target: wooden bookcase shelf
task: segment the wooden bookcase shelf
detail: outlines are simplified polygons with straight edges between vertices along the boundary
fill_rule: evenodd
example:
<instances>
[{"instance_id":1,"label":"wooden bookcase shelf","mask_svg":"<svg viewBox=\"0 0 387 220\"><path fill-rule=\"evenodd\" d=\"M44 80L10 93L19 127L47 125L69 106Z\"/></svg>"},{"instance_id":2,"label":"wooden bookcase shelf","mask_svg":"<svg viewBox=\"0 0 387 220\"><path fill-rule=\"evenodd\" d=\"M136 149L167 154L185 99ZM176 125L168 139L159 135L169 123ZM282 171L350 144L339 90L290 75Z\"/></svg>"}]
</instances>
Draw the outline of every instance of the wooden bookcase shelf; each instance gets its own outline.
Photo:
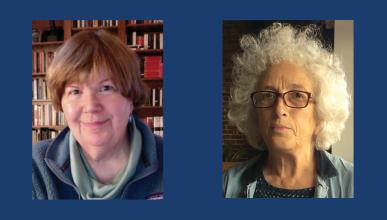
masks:
<instances>
[{"instance_id":1,"label":"wooden bookcase shelf","mask_svg":"<svg viewBox=\"0 0 387 220\"><path fill-rule=\"evenodd\" d=\"M75 34L81 31L90 30L98 30L103 29L115 35L131 49L135 51L144 63L144 57L156 56L163 57L163 48L154 48L156 44L152 47L140 46L145 41L140 39L140 45L128 45L128 38L132 39L132 32L138 32L137 36L140 36L144 33L156 33L158 34L163 32L163 23L159 20L152 20L158 23L151 23L147 21L138 20L140 24L129 24L130 20L109 20L116 25L112 26L82 27L75 27L79 24L106 24L105 20L83 21L63 20L55 20L55 31L52 30L54 22L47 20L36 20L32 22L33 40L32 45L33 57L33 65L37 63L40 56L44 56L44 67L33 67L32 75L33 85L32 91L33 93L42 88L45 88L46 84L45 79L49 61L45 60L51 54L47 55L47 53L56 51L61 45ZM39 96L32 96L38 98L32 100L33 109L32 114L32 120L33 124L32 129L33 138L33 143L42 140L38 137L33 137L39 134L46 132L44 137L56 134L66 126L64 125L54 125L46 126L34 125L34 116L36 117L37 113L34 114L34 106L41 108L39 111L51 104L49 112L54 112L50 98L40 99ZM163 114L163 107L159 106L162 101L153 99L154 106L149 106L152 101L152 96L148 104L139 108L134 111L135 114L144 119L147 123L162 120ZM150 96L157 94L158 98L162 99L163 78L142 78L143 82L148 87ZM53 40L52 33L58 33L57 40ZM47 91L44 91L43 97L48 96ZM47 130L52 130L53 134L47 134ZM157 47L162 47L162 43L158 42ZM34 71L35 70L43 69L46 71ZM162 41L162 38L157 38L158 41ZM149 125L152 129L156 126ZM137 40L133 43L138 44ZM159 126L157 131L160 131ZM53 138L52 136L47 138Z\"/></svg>"},{"instance_id":2,"label":"wooden bookcase shelf","mask_svg":"<svg viewBox=\"0 0 387 220\"><path fill-rule=\"evenodd\" d=\"M158 23L156 24L127 24L126 27L131 30L146 31L162 31L163 28L163 24Z\"/></svg>"},{"instance_id":3,"label":"wooden bookcase shelf","mask_svg":"<svg viewBox=\"0 0 387 220\"><path fill-rule=\"evenodd\" d=\"M45 128L46 129L50 129L54 130L59 131L65 128L67 126L55 126L51 125L53 126L32 126L32 129L38 130L39 129Z\"/></svg>"},{"instance_id":4,"label":"wooden bookcase shelf","mask_svg":"<svg viewBox=\"0 0 387 220\"><path fill-rule=\"evenodd\" d=\"M35 103L51 103L51 100L45 99L32 99L32 102Z\"/></svg>"},{"instance_id":5,"label":"wooden bookcase shelf","mask_svg":"<svg viewBox=\"0 0 387 220\"><path fill-rule=\"evenodd\" d=\"M163 54L163 50L159 49L138 49L134 50L137 54L142 55L161 55Z\"/></svg>"},{"instance_id":6,"label":"wooden bookcase shelf","mask_svg":"<svg viewBox=\"0 0 387 220\"><path fill-rule=\"evenodd\" d=\"M32 73L32 77L45 77L46 75L46 73Z\"/></svg>"},{"instance_id":7,"label":"wooden bookcase shelf","mask_svg":"<svg viewBox=\"0 0 387 220\"><path fill-rule=\"evenodd\" d=\"M33 47L40 46L48 46L52 45L54 46L58 46L64 43L62 42L64 41L49 41L45 42L33 42L32 45Z\"/></svg>"},{"instance_id":8,"label":"wooden bookcase shelf","mask_svg":"<svg viewBox=\"0 0 387 220\"><path fill-rule=\"evenodd\" d=\"M136 114L142 118L147 117L159 116L163 116L163 108L161 107L145 106L143 106L138 109L135 110Z\"/></svg>"},{"instance_id":9,"label":"wooden bookcase shelf","mask_svg":"<svg viewBox=\"0 0 387 220\"><path fill-rule=\"evenodd\" d=\"M37 29L47 31L45 30L50 30L50 20L33 20L32 23L32 29ZM55 26L58 28L63 28L63 24L64 24L63 20L55 20Z\"/></svg>"},{"instance_id":10,"label":"wooden bookcase shelf","mask_svg":"<svg viewBox=\"0 0 387 220\"><path fill-rule=\"evenodd\" d=\"M98 30L102 29L110 31L117 31L118 29L118 27L104 27L100 26L102 27L87 27L77 28L73 27L72 30L73 32L77 32L87 30Z\"/></svg>"}]
</instances>

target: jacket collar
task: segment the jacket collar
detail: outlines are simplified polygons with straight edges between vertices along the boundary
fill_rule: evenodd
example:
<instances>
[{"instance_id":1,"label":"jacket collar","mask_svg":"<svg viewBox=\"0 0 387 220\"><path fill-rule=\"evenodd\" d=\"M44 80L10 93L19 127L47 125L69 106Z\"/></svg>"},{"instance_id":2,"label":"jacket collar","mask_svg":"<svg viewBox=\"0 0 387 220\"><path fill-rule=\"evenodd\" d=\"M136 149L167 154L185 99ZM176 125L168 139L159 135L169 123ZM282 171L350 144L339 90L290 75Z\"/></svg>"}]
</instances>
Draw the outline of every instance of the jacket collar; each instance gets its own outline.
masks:
<instances>
[{"instance_id":1,"label":"jacket collar","mask_svg":"<svg viewBox=\"0 0 387 220\"><path fill-rule=\"evenodd\" d=\"M327 179L338 175L338 171L337 170L330 159L329 160L328 152L319 150L316 150L315 156L316 154L316 160L317 172L318 176L322 178L323 179Z\"/></svg>"}]
</instances>

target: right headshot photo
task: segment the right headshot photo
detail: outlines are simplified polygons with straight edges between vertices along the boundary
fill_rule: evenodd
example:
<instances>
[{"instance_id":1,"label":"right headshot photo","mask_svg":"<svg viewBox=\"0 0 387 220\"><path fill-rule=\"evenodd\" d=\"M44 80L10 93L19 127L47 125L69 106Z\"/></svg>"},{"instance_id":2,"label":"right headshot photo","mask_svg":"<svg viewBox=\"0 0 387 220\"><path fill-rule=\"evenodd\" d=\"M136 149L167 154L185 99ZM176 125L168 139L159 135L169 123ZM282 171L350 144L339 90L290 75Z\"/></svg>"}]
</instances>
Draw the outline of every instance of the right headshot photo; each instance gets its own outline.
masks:
<instances>
[{"instance_id":1,"label":"right headshot photo","mask_svg":"<svg viewBox=\"0 0 387 220\"><path fill-rule=\"evenodd\" d=\"M228 198L354 198L354 112L353 108L354 98L354 22L350 20L224 20L223 25L223 189L223 197Z\"/></svg>"}]
</instances>

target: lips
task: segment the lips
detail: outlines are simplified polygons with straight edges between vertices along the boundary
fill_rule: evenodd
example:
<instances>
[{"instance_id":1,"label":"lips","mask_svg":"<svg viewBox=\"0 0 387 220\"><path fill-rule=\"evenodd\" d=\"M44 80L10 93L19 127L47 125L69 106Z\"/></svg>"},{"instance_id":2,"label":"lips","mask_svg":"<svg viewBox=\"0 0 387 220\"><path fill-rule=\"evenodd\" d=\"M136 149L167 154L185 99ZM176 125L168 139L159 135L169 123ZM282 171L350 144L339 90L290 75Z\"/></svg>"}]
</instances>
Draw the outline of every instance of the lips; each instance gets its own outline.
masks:
<instances>
[{"instance_id":1,"label":"lips","mask_svg":"<svg viewBox=\"0 0 387 220\"><path fill-rule=\"evenodd\" d=\"M104 120L102 120L87 122L81 122L83 125L84 126L88 128L95 129L99 128L105 125L108 121L108 119Z\"/></svg>"},{"instance_id":2,"label":"lips","mask_svg":"<svg viewBox=\"0 0 387 220\"><path fill-rule=\"evenodd\" d=\"M275 125L271 125L270 128L275 131L286 131L290 129L291 128L284 125L278 124L273 124Z\"/></svg>"},{"instance_id":3,"label":"lips","mask_svg":"<svg viewBox=\"0 0 387 220\"><path fill-rule=\"evenodd\" d=\"M285 128L289 129L289 127L283 125L279 125L278 124L270 126L273 128Z\"/></svg>"}]
</instances>

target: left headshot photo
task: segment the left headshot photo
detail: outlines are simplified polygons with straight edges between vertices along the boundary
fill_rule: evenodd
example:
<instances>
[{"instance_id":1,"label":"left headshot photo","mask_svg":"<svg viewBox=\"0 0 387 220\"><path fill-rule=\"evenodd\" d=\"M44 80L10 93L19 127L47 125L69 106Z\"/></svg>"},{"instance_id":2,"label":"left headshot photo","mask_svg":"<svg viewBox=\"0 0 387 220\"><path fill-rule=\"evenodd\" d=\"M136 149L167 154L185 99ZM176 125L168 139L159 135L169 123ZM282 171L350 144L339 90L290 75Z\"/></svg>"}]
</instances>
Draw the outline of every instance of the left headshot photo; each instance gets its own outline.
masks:
<instances>
[{"instance_id":1,"label":"left headshot photo","mask_svg":"<svg viewBox=\"0 0 387 220\"><path fill-rule=\"evenodd\" d=\"M163 20L152 20L32 20L32 200L126 200L130 199L149 200L159 200L164 198L163 179L163 68Z\"/></svg>"}]
</instances>

